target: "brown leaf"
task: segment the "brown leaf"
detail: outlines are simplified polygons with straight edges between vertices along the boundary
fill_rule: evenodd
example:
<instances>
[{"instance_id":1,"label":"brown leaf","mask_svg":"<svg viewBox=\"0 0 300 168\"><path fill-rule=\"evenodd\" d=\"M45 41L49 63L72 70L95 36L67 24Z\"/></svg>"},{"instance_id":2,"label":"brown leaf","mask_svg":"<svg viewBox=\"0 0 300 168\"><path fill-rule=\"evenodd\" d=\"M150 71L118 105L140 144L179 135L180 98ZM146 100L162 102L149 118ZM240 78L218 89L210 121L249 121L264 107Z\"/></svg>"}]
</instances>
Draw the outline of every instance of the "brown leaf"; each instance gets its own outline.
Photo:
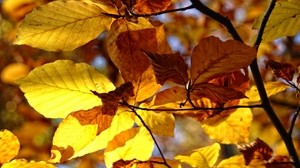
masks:
<instances>
[{"instance_id":1,"label":"brown leaf","mask_svg":"<svg viewBox=\"0 0 300 168\"><path fill-rule=\"evenodd\" d=\"M151 61L152 65L154 69L156 78L159 84L164 85L165 81L169 80L179 84L184 85L186 84L188 80L188 76L187 71L188 68L184 61L184 60L180 55L179 53L173 54L154 54L150 52L144 51L147 55Z\"/></svg>"},{"instance_id":2,"label":"brown leaf","mask_svg":"<svg viewBox=\"0 0 300 168\"><path fill-rule=\"evenodd\" d=\"M257 159L267 161L271 158L273 154L273 150L263 141L258 138L257 139L249 144L245 145L242 145L238 146L239 150L243 155L247 166L249 164L253 159Z\"/></svg>"},{"instance_id":3,"label":"brown leaf","mask_svg":"<svg viewBox=\"0 0 300 168\"><path fill-rule=\"evenodd\" d=\"M246 97L243 92L230 88L222 86L218 86L213 84L207 83L203 83L199 84L195 84L193 87L192 92L192 97L198 99L202 97L204 97L208 98L214 102L223 103L225 103L231 100L237 99L246 98Z\"/></svg>"},{"instance_id":4,"label":"brown leaf","mask_svg":"<svg viewBox=\"0 0 300 168\"><path fill-rule=\"evenodd\" d=\"M100 94L94 91L90 91L97 96L102 100L103 106L102 108L103 114L115 115L116 109L117 111L119 101L123 99L126 99L130 97L134 96L134 87L132 83L131 82L127 82L118 87L113 91L111 91L107 93L100 93Z\"/></svg>"},{"instance_id":5,"label":"brown leaf","mask_svg":"<svg viewBox=\"0 0 300 168\"><path fill-rule=\"evenodd\" d=\"M136 2L133 7L135 13L143 14L147 14L159 12L166 10L169 5L171 4L171 0L136 0Z\"/></svg>"},{"instance_id":6,"label":"brown leaf","mask_svg":"<svg viewBox=\"0 0 300 168\"><path fill-rule=\"evenodd\" d=\"M142 52L142 50L146 50L152 52L156 52L157 48L157 44L156 29L152 26L150 22L142 18L139 18L138 23L129 22L124 19L118 19L113 22L108 37L107 47L109 55L111 59L121 72L124 81L128 82L132 82L137 81L144 72L149 67L150 63L149 59Z\"/></svg>"},{"instance_id":7,"label":"brown leaf","mask_svg":"<svg viewBox=\"0 0 300 168\"><path fill-rule=\"evenodd\" d=\"M294 168L294 164L291 161L290 157L286 156L277 156L279 155L275 156L266 164L266 168Z\"/></svg>"},{"instance_id":8,"label":"brown leaf","mask_svg":"<svg viewBox=\"0 0 300 168\"><path fill-rule=\"evenodd\" d=\"M248 66L253 60L256 56L256 49L248 46L238 41L234 40L229 40L223 43L220 39L210 36L212 37L205 38L199 41L198 45L193 49L191 61L191 76L194 83L200 83L207 82L212 79L223 75L229 73L236 71L240 69Z\"/></svg>"},{"instance_id":9,"label":"brown leaf","mask_svg":"<svg viewBox=\"0 0 300 168\"><path fill-rule=\"evenodd\" d=\"M292 81L294 73L296 72L295 67L291 64L287 63L283 63L275 61L270 59L271 60L269 60L265 62L266 66L266 68L270 67L274 73L274 75L278 78L283 78L283 79L288 81Z\"/></svg>"}]
</instances>

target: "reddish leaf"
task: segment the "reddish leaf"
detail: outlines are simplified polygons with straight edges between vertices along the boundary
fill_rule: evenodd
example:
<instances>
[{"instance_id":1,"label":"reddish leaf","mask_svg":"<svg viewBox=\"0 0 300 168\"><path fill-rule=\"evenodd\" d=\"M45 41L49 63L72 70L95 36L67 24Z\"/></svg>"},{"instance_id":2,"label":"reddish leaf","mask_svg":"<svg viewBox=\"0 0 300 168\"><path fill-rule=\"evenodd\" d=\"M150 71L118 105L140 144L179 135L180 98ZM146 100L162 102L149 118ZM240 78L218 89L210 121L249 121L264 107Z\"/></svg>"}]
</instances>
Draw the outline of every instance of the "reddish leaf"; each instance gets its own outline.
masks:
<instances>
[{"instance_id":1,"label":"reddish leaf","mask_svg":"<svg viewBox=\"0 0 300 168\"><path fill-rule=\"evenodd\" d=\"M152 65L154 69L156 78L159 84L164 85L165 81L169 80L179 84L184 85L186 84L188 80L188 76L187 71L188 68L183 59L180 55L179 53L173 54L155 54L145 51L144 51L147 55L151 61Z\"/></svg>"},{"instance_id":2,"label":"reddish leaf","mask_svg":"<svg viewBox=\"0 0 300 168\"><path fill-rule=\"evenodd\" d=\"M283 63L272 60L269 60L265 62L267 68L270 67L274 73L275 76L279 78L282 78L288 81L291 81L293 78L294 72L295 74L295 69L293 65L288 63Z\"/></svg>"},{"instance_id":3,"label":"reddish leaf","mask_svg":"<svg viewBox=\"0 0 300 168\"><path fill-rule=\"evenodd\" d=\"M133 7L135 13L143 14L147 14L152 13L164 11L170 5L171 1L172 0L135 0L136 2Z\"/></svg>"},{"instance_id":4,"label":"reddish leaf","mask_svg":"<svg viewBox=\"0 0 300 168\"><path fill-rule=\"evenodd\" d=\"M102 101L103 105L103 110L102 108L103 114L107 114L114 115L117 109L119 101L126 98L134 96L134 87L132 83L130 82L128 82L123 84L119 87L118 87L113 91L111 91L107 93L100 93L100 94L94 91L90 91L94 94L99 97Z\"/></svg>"},{"instance_id":5,"label":"reddish leaf","mask_svg":"<svg viewBox=\"0 0 300 168\"><path fill-rule=\"evenodd\" d=\"M290 157L286 156L277 156L273 157L266 165L266 168L294 168L294 164L291 161Z\"/></svg>"},{"instance_id":6,"label":"reddish leaf","mask_svg":"<svg viewBox=\"0 0 300 168\"><path fill-rule=\"evenodd\" d=\"M245 145L243 145L239 146L239 150L243 155L247 166L253 159L258 159L262 160L267 161L272 157L273 151L266 143L258 138L257 139L249 144Z\"/></svg>"},{"instance_id":7,"label":"reddish leaf","mask_svg":"<svg viewBox=\"0 0 300 168\"><path fill-rule=\"evenodd\" d=\"M237 99L246 98L246 97L243 92L232 89L227 87L214 85L215 84L206 83L203 83L199 84L195 84L193 87L192 94L193 98L200 99L198 98L204 97L208 98L214 102L223 103L225 103L231 100Z\"/></svg>"}]
</instances>

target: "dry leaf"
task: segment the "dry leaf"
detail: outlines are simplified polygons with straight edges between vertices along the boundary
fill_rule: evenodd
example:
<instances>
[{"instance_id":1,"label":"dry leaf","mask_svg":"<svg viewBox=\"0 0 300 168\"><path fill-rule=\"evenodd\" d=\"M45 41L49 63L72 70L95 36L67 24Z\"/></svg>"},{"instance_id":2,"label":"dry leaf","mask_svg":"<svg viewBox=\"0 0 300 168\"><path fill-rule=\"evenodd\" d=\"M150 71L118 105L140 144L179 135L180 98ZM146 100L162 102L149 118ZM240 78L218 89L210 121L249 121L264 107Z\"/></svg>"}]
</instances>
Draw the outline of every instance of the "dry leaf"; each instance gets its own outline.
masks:
<instances>
[{"instance_id":1,"label":"dry leaf","mask_svg":"<svg viewBox=\"0 0 300 168\"><path fill-rule=\"evenodd\" d=\"M205 38L199 41L198 45L193 49L191 63L191 77L194 83L200 83L207 82L212 79L218 77L227 73L230 73L246 67L253 61L256 56L256 52L255 48L250 47L238 41L233 40L229 40L223 43L220 39L210 36L212 37Z\"/></svg>"},{"instance_id":2,"label":"dry leaf","mask_svg":"<svg viewBox=\"0 0 300 168\"><path fill-rule=\"evenodd\" d=\"M277 78L281 78L288 81L292 81L294 74L296 70L294 66L291 64L287 63L283 63L272 60L269 60L265 62L267 68L270 67L274 73L274 74Z\"/></svg>"},{"instance_id":3,"label":"dry leaf","mask_svg":"<svg viewBox=\"0 0 300 168\"><path fill-rule=\"evenodd\" d=\"M188 75L187 70L188 68L184 60L180 55L179 53L173 54L157 54L151 53L147 51L144 51L147 55L151 61L152 65L154 69L156 78L159 84L163 85L167 80L172 81L179 84L184 85L188 82Z\"/></svg>"},{"instance_id":4,"label":"dry leaf","mask_svg":"<svg viewBox=\"0 0 300 168\"><path fill-rule=\"evenodd\" d=\"M171 0L134 0L136 1L133 7L135 13L143 14L147 14L159 12L166 10L169 5L171 4Z\"/></svg>"}]
</instances>

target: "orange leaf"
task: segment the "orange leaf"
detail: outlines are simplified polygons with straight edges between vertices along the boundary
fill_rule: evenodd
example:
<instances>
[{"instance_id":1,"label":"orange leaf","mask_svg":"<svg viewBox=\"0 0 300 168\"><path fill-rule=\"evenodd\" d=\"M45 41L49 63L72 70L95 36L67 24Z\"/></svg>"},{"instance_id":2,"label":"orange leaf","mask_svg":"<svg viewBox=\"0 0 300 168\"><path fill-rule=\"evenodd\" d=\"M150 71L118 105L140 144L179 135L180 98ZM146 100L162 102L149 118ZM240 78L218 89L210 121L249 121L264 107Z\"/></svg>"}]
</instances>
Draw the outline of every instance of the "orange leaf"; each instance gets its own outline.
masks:
<instances>
[{"instance_id":1,"label":"orange leaf","mask_svg":"<svg viewBox=\"0 0 300 168\"><path fill-rule=\"evenodd\" d=\"M155 106L167 108L180 108L180 103L184 102L187 98L186 93L187 95L186 89L182 87L178 86L174 86L174 87L164 90L156 94L153 101L151 102L151 106Z\"/></svg>"},{"instance_id":2,"label":"orange leaf","mask_svg":"<svg viewBox=\"0 0 300 168\"><path fill-rule=\"evenodd\" d=\"M193 49L191 61L191 76L194 83L200 83L207 82L212 79L218 77L222 75L236 71L240 69L248 66L253 60L256 56L256 52L255 48L250 47L238 41L233 40L229 40L223 43L220 39L210 36L212 37L205 38L199 41L198 45Z\"/></svg>"},{"instance_id":3,"label":"orange leaf","mask_svg":"<svg viewBox=\"0 0 300 168\"><path fill-rule=\"evenodd\" d=\"M214 85L215 84L205 83L199 83L201 84L196 84L193 86L192 93L193 98L199 99L199 97L204 97L208 98L214 102L216 102L222 104L227 102L231 100L237 99L246 98L246 97L243 92L232 89L227 87Z\"/></svg>"},{"instance_id":4,"label":"orange leaf","mask_svg":"<svg viewBox=\"0 0 300 168\"><path fill-rule=\"evenodd\" d=\"M269 60L265 62L266 66L266 67L270 67L274 73L274 75L278 78L282 78L288 81L291 81L293 78L293 76L296 70L295 69L293 65L288 63L283 63L272 60Z\"/></svg>"},{"instance_id":5,"label":"orange leaf","mask_svg":"<svg viewBox=\"0 0 300 168\"><path fill-rule=\"evenodd\" d=\"M8 162L16 156L17 156L18 153L20 148L20 144L16 136L8 130L1 130L0 133L0 164Z\"/></svg>"},{"instance_id":6,"label":"orange leaf","mask_svg":"<svg viewBox=\"0 0 300 168\"><path fill-rule=\"evenodd\" d=\"M55 168L55 166L51 164L49 164L43 161L38 162L32 161L29 162L24 159L18 159L14 160L12 162L3 164L2 168Z\"/></svg>"},{"instance_id":7,"label":"orange leaf","mask_svg":"<svg viewBox=\"0 0 300 168\"><path fill-rule=\"evenodd\" d=\"M134 7L134 11L135 13L146 14L160 12L166 10L169 5L171 4L171 0L136 0L136 2L133 7Z\"/></svg>"},{"instance_id":8,"label":"orange leaf","mask_svg":"<svg viewBox=\"0 0 300 168\"><path fill-rule=\"evenodd\" d=\"M143 18L139 18L138 23L129 22L124 19L118 19L113 22L108 37L108 43L107 47L109 55L111 59L121 72L122 76L126 82L130 81L131 82L137 81L139 78L149 66L150 62L146 56L142 52L142 50L148 50L146 51L156 52L157 46L156 29L152 26L150 22Z\"/></svg>"},{"instance_id":9,"label":"orange leaf","mask_svg":"<svg viewBox=\"0 0 300 168\"><path fill-rule=\"evenodd\" d=\"M243 155L245 160L246 166L247 164L248 166L253 159L257 159L259 158L261 160L267 161L271 158L273 154L273 150L263 141L258 138L256 140L247 145L240 145L239 148L240 151Z\"/></svg>"},{"instance_id":10,"label":"orange leaf","mask_svg":"<svg viewBox=\"0 0 300 168\"><path fill-rule=\"evenodd\" d=\"M179 84L184 85L186 84L188 80L188 76L187 71L188 68L184 61L184 60L180 55L179 53L173 54L155 54L145 51L144 51L147 55L151 61L152 65L154 69L156 78L159 84L164 85L165 81L169 80Z\"/></svg>"}]
</instances>

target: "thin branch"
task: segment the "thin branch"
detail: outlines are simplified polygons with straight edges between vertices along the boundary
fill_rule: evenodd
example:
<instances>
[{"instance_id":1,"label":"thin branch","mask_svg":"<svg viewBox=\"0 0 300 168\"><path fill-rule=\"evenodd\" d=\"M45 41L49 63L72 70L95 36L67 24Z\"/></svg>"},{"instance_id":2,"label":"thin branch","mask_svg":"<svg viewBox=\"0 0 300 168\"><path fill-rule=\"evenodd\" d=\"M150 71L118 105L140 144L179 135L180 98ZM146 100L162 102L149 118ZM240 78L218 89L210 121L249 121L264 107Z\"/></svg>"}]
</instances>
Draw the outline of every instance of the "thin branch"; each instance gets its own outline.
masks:
<instances>
[{"instance_id":1,"label":"thin branch","mask_svg":"<svg viewBox=\"0 0 300 168\"><path fill-rule=\"evenodd\" d=\"M160 154L163 160L164 164L165 165L169 168L171 168L168 164L159 146L159 145L156 140L151 130L144 121L140 115L136 112L135 108L134 108L125 101L124 100L121 104L126 106L130 108L133 113L137 116L143 125L147 130L151 136L154 142L157 147Z\"/></svg>"},{"instance_id":2,"label":"thin branch","mask_svg":"<svg viewBox=\"0 0 300 168\"><path fill-rule=\"evenodd\" d=\"M260 73L257 63L257 59L254 59L250 66L258 91L262 101L263 107L267 114L270 119L276 128L278 132L283 140L288 150L294 161L295 166L300 167L300 164L298 156L293 143L292 139L287 132L276 114L270 104ZM195 7L197 9L204 14L218 22L227 28L227 30L235 40L237 40L243 42L241 38L232 24L230 20L226 17L214 11L207 7L201 2L198 0L190 0ZM270 15L274 8L276 0L271 0L269 6L259 30L259 34L256 41L254 45L257 49L260 44L263 32Z\"/></svg>"},{"instance_id":3,"label":"thin branch","mask_svg":"<svg viewBox=\"0 0 300 168\"><path fill-rule=\"evenodd\" d=\"M288 132L289 135L292 139L292 135L293 129L295 125L295 123L300 112L300 105L299 105L296 111L293 115L293 116L291 120L291 125Z\"/></svg>"}]
</instances>

